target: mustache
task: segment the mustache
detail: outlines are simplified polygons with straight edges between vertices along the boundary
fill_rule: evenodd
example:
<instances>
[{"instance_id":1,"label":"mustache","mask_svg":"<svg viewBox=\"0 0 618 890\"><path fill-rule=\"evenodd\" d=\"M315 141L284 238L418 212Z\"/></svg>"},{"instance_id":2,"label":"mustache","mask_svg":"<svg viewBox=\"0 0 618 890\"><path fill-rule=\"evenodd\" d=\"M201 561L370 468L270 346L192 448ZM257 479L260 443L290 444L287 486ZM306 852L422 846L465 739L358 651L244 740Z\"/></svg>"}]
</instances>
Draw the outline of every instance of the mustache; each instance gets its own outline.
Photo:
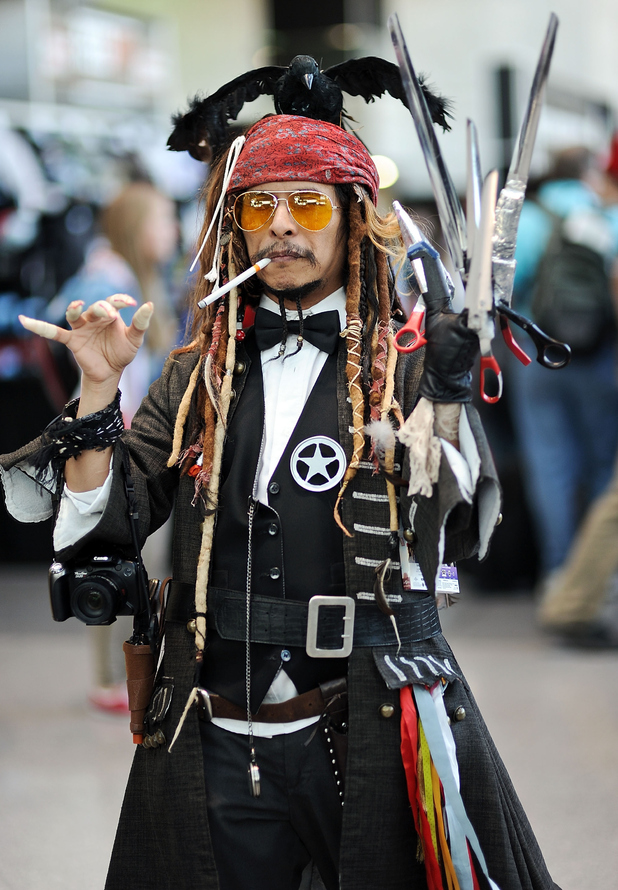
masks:
<instances>
[{"instance_id":1,"label":"mustache","mask_svg":"<svg viewBox=\"0 0 618 890\"><path fill-rule=\"evenodd\" d=\"M250 257L252 263L255 263L262 259L285 255L290 257L306 259L312 266L317 266L317 261L315 255L310 249L297 246L290 242L284 242L282 243L274 243L267 245Z\"/></svg>"}]
</instances>

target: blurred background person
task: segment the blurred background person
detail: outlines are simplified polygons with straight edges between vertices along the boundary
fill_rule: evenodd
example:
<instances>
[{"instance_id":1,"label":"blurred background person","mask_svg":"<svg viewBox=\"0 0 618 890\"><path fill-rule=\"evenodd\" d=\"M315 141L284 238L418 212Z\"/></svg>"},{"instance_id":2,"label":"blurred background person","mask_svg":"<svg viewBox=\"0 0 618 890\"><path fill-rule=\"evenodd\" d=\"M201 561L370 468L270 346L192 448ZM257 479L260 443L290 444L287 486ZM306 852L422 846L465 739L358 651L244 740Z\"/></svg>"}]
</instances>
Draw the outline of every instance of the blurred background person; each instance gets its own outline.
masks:
<instances>
[{"instance_id":1,"label":"blurred background person","mask_svg":"<svg viewBox=\"0 0 618 890\"><path fill-rule=\"evenodd\" d=\"M615 577L618 567L618 462L616 462L609 488L590 506L564 564L547 585L538 609L538 617L542 627L553 633L564 643L578 646L600 648L618 648L618 618L613 601L616 592ZM605 205L614 213L618 213L618 133L613 138L610 156L605 173L599 176L597 189ZM614 281L614 296L618 295L618 282Z\"/></svg>"},{"instance_id":2,"label":"blurred background person","mask_svg":"<svg viewBox=\"0 0 618 890\"><path fill-rule=\"evenodd\" d=\"M511 402L512 420L522 457L526 494L538 541L542 581L564 563L585 506L605 489L610 478L618 440L618 389L616 373L616 328L612 300L612 276L618 253L618 216L614 209L603 206L598 190L600 171L598 158L589 148L574 146L556 153L550 173L533 198L529 198L523 205L516 255L515 304L520 312L531 317L553 337L570 343L573 352L570 364L559 371L549 371L534 361L526 368L513 361ZM577 303L577 312L570 314L565 306Z\"/></svg>"},{"instance_id":3,"label":"blurred background person","mask_svg":"<svg viewBox=\"0 0 618 890\"><path fill-rule=\"evenodd\" d=\"M125 373L121 381L124 420L128 426L150 383L159 376L165 358L180 339L178 318L170 291L169 277L166 273L177 254L179 233L174 202L148 182L135 182L127 185L103 211L101 217L101 235L94 239L78 272L66 282L47 308L47 319L55 323L63 323L68 304L79 300L87 306L114 293L126 293L139 303L153 301L155 311L146 341L146 349L139 367L129 374Z\"/></svg>"},{"instance_id":4,"label":"blurred background person","mask_svg":"<svg viewBox=\"0 0 618 890\"><path fill-rule=\"evenodd\" d=\"M127 427L152 381L159 376L164 360L180 339L179 324L166 273L178 250L178 226L174 202L148 182L134 182L125 186L101 214L101 235L94 239L78 272L67 281L47 308L46 317L55 323L64 323L67 306L76 301L89 305L114 293L126 293L139 303L153 301L155 311L147 335L143 353L134 364L126 369L121 380L123 419ZM122 642L131 636L132 618L122 615L110 626L89 627L94 659L94 687L90 694L90 702L101 710L125 714L129 712ZM163 577L168 574L169 526L165 524L144 547L143 558L150 577ZM131 308L125 320L129 321L132 314Z\"/></svg>"}]
</instances>

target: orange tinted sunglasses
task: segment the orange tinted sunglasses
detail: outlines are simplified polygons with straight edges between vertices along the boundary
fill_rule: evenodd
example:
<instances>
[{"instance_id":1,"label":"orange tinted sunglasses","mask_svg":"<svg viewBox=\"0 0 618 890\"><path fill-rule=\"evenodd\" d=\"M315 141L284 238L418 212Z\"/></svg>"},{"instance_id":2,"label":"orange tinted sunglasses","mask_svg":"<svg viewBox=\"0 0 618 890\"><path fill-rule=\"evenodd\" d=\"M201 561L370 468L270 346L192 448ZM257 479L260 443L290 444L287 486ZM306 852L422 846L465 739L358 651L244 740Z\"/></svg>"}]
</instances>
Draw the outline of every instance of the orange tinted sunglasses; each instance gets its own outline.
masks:
<instances>
[{"instance_id":1,"label":"orange tinted sunglasses","mask_svg":"<svg viewBox=\"0 0 618 890\"><path fill-rule=\"evenodd\" d=\"M251 232L260 229L272 219L280 202L285 202L289 213L298 225L310 231L319 231L327 227L331 220L333 211L339 208L333 204L329 196L319 191L305 190L297 190L287 193L287 198L281 198L267 191L251 190L241 194L236 198L233 208L233 215L238 227L244 231Z\"/></svg>"}]
</instances>

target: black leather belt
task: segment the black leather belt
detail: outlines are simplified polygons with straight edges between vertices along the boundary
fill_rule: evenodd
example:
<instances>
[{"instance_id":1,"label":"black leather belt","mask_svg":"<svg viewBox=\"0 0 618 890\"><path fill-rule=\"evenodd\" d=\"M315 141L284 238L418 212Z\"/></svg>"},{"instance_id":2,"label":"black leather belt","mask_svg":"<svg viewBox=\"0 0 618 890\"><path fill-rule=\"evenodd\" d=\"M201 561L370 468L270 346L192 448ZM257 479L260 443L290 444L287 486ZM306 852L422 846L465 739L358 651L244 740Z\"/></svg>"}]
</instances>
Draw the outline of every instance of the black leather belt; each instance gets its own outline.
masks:
<instances>
[{"instance_id":1,"label":"black leather belt","mask_svg":"<svg viewBox=\"0 0 618 890\"><path fill-rule=\"evenodd\" d=\"M399 603L391 603L399 635L398 641L391 618L382 613L375 603L355 602L353 645L357 647L404 645L430 638L440 633L441 629L435 600L429 596L419 599L412 599ZM308 640L308 619L311 603L254 595L251 601L251 642L306 648ZM227 640L244 641L246 630L246 597L244 592L209 587L208 596L207 626ZM315 641L319 654L330 657L337 656L342 650L344 608L350 597L313 597L314 600L329 600L326 604L318 603L319 609L315 609ZM193 600L193 588L189 585L172 582L166 618L184 621L195 615Z\"/></svg>"}]
</instances>

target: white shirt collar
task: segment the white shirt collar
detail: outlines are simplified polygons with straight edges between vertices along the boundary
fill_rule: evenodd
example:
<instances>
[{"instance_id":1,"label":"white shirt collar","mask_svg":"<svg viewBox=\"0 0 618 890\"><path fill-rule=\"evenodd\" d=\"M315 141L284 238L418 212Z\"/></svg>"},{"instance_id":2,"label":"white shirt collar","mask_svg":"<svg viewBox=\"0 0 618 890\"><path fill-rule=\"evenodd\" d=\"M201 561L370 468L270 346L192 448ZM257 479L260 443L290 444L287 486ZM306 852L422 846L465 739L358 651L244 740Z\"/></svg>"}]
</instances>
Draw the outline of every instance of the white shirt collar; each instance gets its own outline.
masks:
<instances>
[{"instance_id":1,"label":"white shirt collar","mask_svg":"<svg viewBox=\"0 0 618 890\"><path fill-rule=\"evenodd\" d=\"M345 289L341 287L307 310L303 310L304 317L306 317L328 311L337 310L340 316L340 329L343 330L346 326L346 296ZM260 300L260 307L279 314L279 305L264 293ZM288 320L294 320L298 318L298 314L296 310L292 310L286 309L286 316Z\"/></svg>"}]
</instances>

